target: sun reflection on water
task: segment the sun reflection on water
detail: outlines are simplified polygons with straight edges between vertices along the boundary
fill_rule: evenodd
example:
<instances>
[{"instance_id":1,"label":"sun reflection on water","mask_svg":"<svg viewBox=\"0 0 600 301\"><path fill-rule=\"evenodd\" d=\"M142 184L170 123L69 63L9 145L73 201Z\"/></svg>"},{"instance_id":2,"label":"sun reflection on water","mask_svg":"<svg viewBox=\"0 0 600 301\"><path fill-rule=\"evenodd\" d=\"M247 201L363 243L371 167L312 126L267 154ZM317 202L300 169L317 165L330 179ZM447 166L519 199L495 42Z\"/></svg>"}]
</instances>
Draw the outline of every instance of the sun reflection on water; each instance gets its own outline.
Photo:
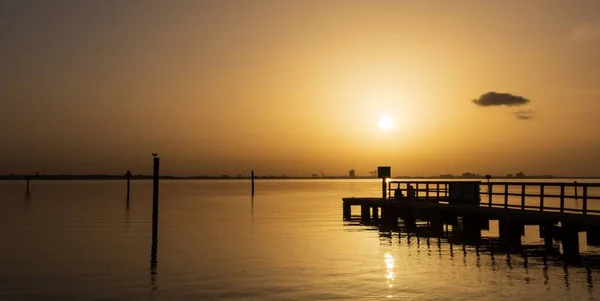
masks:
<instances>
[{"instance_id":1,"label":"sun reflection on water","mask_svg":"<svg viewBox=\"0 0 600 301\"><path fill-rule=\"evenodd\" d=\"M387 253L384 256L384 260L386 267L386 282L389 288L393 288L393 282L396 276L396 275L394 271L394 265L395 259L391 254ZM386 296L387 298L391 298L392 296L391 294Z\"/></svg>"}]
</instances>

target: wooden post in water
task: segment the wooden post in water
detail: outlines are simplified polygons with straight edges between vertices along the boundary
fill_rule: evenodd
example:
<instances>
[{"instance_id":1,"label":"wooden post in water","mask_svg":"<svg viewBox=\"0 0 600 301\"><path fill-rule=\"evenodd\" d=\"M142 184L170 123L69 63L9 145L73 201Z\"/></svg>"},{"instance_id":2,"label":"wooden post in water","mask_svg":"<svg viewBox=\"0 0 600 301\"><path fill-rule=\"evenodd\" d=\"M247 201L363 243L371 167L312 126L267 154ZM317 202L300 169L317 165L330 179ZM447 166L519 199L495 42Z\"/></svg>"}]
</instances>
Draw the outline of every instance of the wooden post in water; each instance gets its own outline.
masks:
<instances>
[{"instance_id":1,"label":"wooden post in water","mask_svg":"<svg viewBox=\"0 0 600 301\"><path fill-rule=\"evenodd\" d=\"M157 247L158 239L157 241L158 227L158 204L159 198L158 200L159 186L159 158L156 153L153 153L154 158L153 159L153 200L152 223L152 237L151 258L151 262L156 265L157 261Z\"/></svg>"},{"instance_id":2,"label":"wooden post in water","mask_svg":"<svg viewBox=\"0 0 600 301\"><path fill-rule=\"evenodd\" d=\"M253 197L255 192L254 183L254 170L251 170L251 193Z\"/></svg>"},{"instance_id":3,"label":"wooden post in water","mask_svg":"<svg viewBox=\"0 0 600 301\"><path fill-rule=\"evenodd\" d=\"M126 179L126 185L127 189L126 194L126 199L127 207L129 207L130 197L130 179L132 175L129 169L125 175Z\"/></svg>"},{"instance_id":4,"label":"wooden post in water","mask_svg":"<svg viewBox=\"0 0 600 301\"><path fill-rule=\"evenodd\" d=\"M30 178L32 178L28 175L25 177L26 181L26 193L29 194L30 192Z\"/></svg>"}]
</instances>

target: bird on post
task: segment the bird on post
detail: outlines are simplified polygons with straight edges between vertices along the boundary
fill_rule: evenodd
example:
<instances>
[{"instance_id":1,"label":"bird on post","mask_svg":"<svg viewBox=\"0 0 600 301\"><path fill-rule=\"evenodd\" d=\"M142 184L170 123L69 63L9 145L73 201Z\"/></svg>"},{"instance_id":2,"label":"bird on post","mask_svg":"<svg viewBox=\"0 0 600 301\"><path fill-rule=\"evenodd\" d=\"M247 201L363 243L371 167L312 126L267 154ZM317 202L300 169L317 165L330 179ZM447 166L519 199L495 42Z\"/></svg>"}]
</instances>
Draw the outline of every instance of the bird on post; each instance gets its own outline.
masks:
<instances>
[{"instance_id":1,"label":"bird on post","mask_svg":"<svg viewBox=\"0 0 600 301\"><path fill-rule=\"evenodd\" d=\"M152 153L153 157L159 156L158 155L158 153Z\"/></svg>"}]
</instances>

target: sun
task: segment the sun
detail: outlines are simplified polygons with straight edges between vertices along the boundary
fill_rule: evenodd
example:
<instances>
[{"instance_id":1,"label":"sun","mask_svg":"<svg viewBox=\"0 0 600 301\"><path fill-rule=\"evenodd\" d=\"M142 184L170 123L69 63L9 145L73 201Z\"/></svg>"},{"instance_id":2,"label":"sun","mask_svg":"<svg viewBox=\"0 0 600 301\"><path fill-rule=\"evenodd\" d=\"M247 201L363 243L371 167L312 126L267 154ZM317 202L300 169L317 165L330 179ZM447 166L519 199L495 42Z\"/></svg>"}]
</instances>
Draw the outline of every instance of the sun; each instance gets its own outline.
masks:
<instances>
[{"instance_id":1,"label":"sun","mask_svg":"<svg viewBox=\"0 0 600 301\"><path fill-rule=\"evenodd\" d=\"M385 131L389 131L393 129L394 127L394 122L392 118L388 115L385 115L380 117L378 125L381 130Z\"/></svg>"}]
</instances>

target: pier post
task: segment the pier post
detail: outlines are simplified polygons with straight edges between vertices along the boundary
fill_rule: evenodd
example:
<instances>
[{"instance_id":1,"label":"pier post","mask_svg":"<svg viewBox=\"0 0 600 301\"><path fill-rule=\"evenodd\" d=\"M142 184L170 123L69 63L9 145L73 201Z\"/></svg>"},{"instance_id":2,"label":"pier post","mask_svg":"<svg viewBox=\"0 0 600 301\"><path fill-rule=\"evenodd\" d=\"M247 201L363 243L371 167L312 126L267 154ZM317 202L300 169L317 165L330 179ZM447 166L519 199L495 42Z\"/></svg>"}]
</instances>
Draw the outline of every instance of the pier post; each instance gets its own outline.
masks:
<instances>
[{"instance_id":1,"label":"pier post","mask_svg":"<svg viewBox=\"0 0 600 301\"><path fill-rule=\"evenodd\" d=\"M499 218L499 226L500 244L505 247L509 251L516 251L521 249L521 229L524 227L519 222L509 217Z\"/></svg>"},{"instance_id":2,"label":"pier post","mask_svg":"<svg viewBox=\"0 0 600 301\"><path fill-rule=\"evenodd\" d=\"M351 218L351 205L346 202L343 202L343 219L346 220L350 220Z\"/></svg>"},{"instance_id":3,"label":"pier post","mask_svg":"<svg viewBox=\"0 0 600 301\"><path fill-rule=\"evenodd\" d=\"M384 176L382 179L382 199L387 199L387 186L386 179Z\"/></svg>"},{"instance_id":4,"label":"pier post","mask_svg":"<svg viewBox=\"0 0 600 301\"><path fill-rule=\"evenodd\" d=\"M26 181L26 193L29 194L30 192L30 181L31 177L28 175L25 177Z\"/></svg>"},{"instance_id":5,"label":"pier post","mask_svg":"<svg viewBox=\"0 0 600 301\"><path fill-rule=\"evenodd\" d=\"M430 230L433 235L439 237L443 236L443 228L444 224L442 218L435 215L431 217L431 219L429 225Z\"/></svg>"},{"instance_id":6,"label":"pier post","mask_svg":"<svg viewBox=\"0 0 600 301\"><path fill-rule=\"evenodd\" d=\"M382 221L388 225L393 226L391 227L395 228L398 226L398 215L395 207L390 206L382 205L381 209L382 211Z\"/></svg>"},{"instance_id":7,"label":"pier post","mask_svg":"<svg viewBox=\"0 0 600 301\"><path fill-rule=\"evenodd\" d=\"M489 225L489 219L487 218L483 218L479 220L479 229L482 230L488 230L488 232L490 228Z\"/></svg>"},{"instance_id":8,"label":"pier post","mask_svg":"<svg viewBox=\"0 0 600 301\"><path fill-rule=\"evenodd\" d=\"M465 240L469 242L478 242L481 238L481 221L477 217L471 216L466 216L462 218L462 230Z\"/></svg>"},{"instance_id":9,"label":"pier post","mask_svg":"<svg viewBox=\"0 0 600 301\"><path fill-rule=\"evenodd\" d=\"M402 213L401 219L403 220L406 232L407 231L412 231L416 230L416 218L413 212L407 212L409 211Z\"/></svg>"},{"instance_id":10,"label":"pier post","mask_svg":"<svg viewBox=\"0 0 600 301\"><path fill-rule=\"evenodd\" d=\"M364 223L369 223L370 221L370 206L368 205L363 205L365 204L361 205L361 221Z\"/></svg>"},{"instance_id":11,"label":"pier post","mask_svg":"<svg viewBox=\"0 0 600 301\"><path fill-rule=\"evenodd\" d=\"M159 197L158 199L159 187L159 168L160 160L158 156L153 154L154 155L153 162L153 200L152 223L152 237L151 258L151 262L155 264L157 263L157 247L158 239L157 241L158 229L158 205Z\"/></svg>"},{"instance_id":12,"label":"pier post","mask_svg":"<svg viewBox=\"0 0 600 301\"><path fill-rule=\"evenodd\" d=\"M130 171L128 170L125 176L126 178L126 189L127 187L126 195L126 199L127 207L129 207L130 199L130 180L132 175Z\"/></svg>"},{"instance_id":13,"label":"pier post","mask_svg":"<svg viewBox=\"0 0 600 301\"><path fill-rule=\"evenodd\" d=\"M254 170L251 170L251 194L253 197L255 193L254 180Z\"/></svg>"},{"instance_id":14,"label":"pier post","mask_svg":"<svg viewBox=\"0 0 600 301\"><path fill-rule=\"evenodd\" d=\"M588 227L586 231L587 243L588 245L599 246L600 246L600 227Z\"/></svg>"},{"instance_id":15,"label":"pier post","mask_svg":"<svg viewBox=\"0 0 600 301\"><path fill-rule=\"evenodd\" d=\"M540 226L540 233L541 235L544 239L544 245L546 250L552 250L554 249L553 240L554 236L555 228L554 224L547 223Z\"/></svg>"},{"instance_id":16,"label":"pier post","mask_svg":"<svg viewBox=\"0 0 600 301\"><path fill-rule=\"evenodd\" d=\"M566 223L563 223L561 227L562 237L563 255L568 259L575 259L579 258L579 245L578 230L577 226Z\"/></svg>"},{"instance_id":17,"label":"pier post","mask_svg":"<svg viewBox=\"0 0 600 301\"><path fill-rule=\"evenodd\" d=\"M372 219L374 222L378 222L379 218L379 207L378 205L374 205L373 207L372 205Z\"/></svg>"}]
</instances>

